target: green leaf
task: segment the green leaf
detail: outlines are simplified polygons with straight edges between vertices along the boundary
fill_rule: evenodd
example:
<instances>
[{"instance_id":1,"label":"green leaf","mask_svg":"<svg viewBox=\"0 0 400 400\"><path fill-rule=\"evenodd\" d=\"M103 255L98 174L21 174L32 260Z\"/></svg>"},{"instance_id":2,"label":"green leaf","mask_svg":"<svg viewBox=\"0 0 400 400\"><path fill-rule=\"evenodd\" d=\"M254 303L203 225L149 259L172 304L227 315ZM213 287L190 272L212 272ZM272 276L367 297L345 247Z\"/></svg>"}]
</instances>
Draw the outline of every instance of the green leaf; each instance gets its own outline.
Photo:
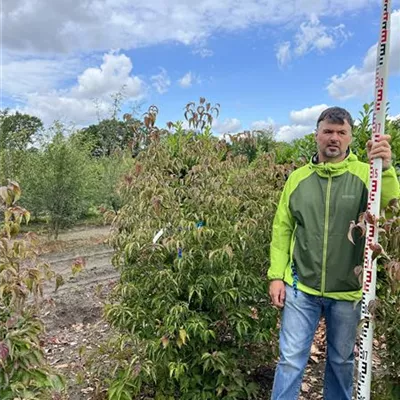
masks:
<instances>
[{"instance_id":1,"label":"green leaf","mask_svg":"<svg viewBox=\"0 0 400 400\"><path fill-rule=\"evenodd\" d=\"M56 277L56 282L55 291L57 291L59 287L60 287L65 284L65 283L64 279L62 275L58 274Z\"/></svg>"},{"instance_id":2,"label":"green leaf","mask_svg":"<svg viewBox=\"0 0 400 400\"><path fill-rule=\"evenodd\" d=\"M184 345L186 344L187 334L186 330L184 329L180 329L179 334L179 338L181 339L181 343Z\"/></svg>"}]
</instances>

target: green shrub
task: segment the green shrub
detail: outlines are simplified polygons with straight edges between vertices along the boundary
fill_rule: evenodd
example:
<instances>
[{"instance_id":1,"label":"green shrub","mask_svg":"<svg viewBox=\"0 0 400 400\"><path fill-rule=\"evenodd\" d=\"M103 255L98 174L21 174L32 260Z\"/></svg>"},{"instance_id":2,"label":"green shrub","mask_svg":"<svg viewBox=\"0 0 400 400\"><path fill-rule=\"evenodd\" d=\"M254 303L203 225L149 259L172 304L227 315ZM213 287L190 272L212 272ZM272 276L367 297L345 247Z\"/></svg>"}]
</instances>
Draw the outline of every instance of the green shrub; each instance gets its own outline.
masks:
<instances>
[{"instance_id":1,"label":"green shrub","mask_svg":"<svg viewBox=\"0 0 400 400\"><path fill-rule=\"evenodd\" d=\"M238 399L251 398L258 388L248 375L256 365L270 359L275 352L277 311L268 305L266 275L272 219L287 169L273 164L269 155L260 156L250 167L247 157L234 157L228 153L227 145L208 136L186 136L181 133L180 140L168 140L151 146L139 155L122 191L124 203L114 222L112 240L116 253L113 263L121 270L121 280L115 290L112 301L106 308L106 314L113 327L120 331L119 346L115 351L114 368L109 381L109 399L130 399L147 390L153 391L156 399ZM154 235L162 229L162 235L153 243Z\"/></svg>"},{"instance_id":2,"label":"green shrub","mask_svg":"<svg viewBox=\"0 0 400 400\"><path fill-rule=\"evenodd\" d=\"M387 217L381 217L379 223L381 227L379 238L379 242L383 249L386 255L381 257L379 261L377 285L377 301L376 301L374 326L375 330L375 337L379 338L380 345L379 356L381 364L374 379L374 385L376 392L377 398L384 400L396 400L400 398L400 282L400 208L398 200L392 202L388 209L391 214Z\"/></svg>"},{"instance_id":3,"label":"green shrub","mask_svg":"<svg viewBox=\"0 0 400 400\"><path fill-rule=\"evenodd\" d=\"M15 204L20 196L20 190L18 185L12 182L6 187L0 187L0 211L5 216L0 228L0 377L0 399L5 400L25 399L38 400L53 399L56 394L60 395L64 386L63 378L52 371L46 361L40 341L40 336L43 332L43 325L38 315L40 299L44 280L53 277L48 265L38 263L36 256L37 252L33 238L28 235L24 238L17 238L21 223L29 220L29 212Z\"/></svg>"}]
</instances>

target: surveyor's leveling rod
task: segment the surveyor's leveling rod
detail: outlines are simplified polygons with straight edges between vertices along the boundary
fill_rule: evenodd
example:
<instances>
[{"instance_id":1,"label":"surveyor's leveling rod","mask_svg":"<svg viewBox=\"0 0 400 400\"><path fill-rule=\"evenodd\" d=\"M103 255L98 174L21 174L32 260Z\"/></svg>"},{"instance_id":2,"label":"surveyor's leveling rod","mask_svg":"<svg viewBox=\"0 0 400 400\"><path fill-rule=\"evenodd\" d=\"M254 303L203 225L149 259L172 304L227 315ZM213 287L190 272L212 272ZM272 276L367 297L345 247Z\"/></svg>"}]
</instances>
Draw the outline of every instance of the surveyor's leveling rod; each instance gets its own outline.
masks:
<instances>
[{"instance_id":1,"label":"surveyor's leveling rod","mask_svg":"<svg viewBox=\"0 0 400 400\"><path fill-rule=\"evenodd\" d=\"M372 260L372 250L369 246L378 242L378 228L373 224L367 224L367 230L365 248L363 272L363 293L361 311L362 328L360 339L360 351L358 373L357 400L370 400L372 361L373 337L373 326L371 306L375 300L376 288L376 259ZM376 75L375 86L375 99L373 115L372 132L372 140L376 141L385 131L386 104L389 56L390 36L391 0L383 0L383 8L381 18L381 24L380 35L377 50ZM368 205L368 211L378 219L380 213L381 182L382 172L382 159L374 159L370 166L370 175Z\"/></svg>"}]
</instances>

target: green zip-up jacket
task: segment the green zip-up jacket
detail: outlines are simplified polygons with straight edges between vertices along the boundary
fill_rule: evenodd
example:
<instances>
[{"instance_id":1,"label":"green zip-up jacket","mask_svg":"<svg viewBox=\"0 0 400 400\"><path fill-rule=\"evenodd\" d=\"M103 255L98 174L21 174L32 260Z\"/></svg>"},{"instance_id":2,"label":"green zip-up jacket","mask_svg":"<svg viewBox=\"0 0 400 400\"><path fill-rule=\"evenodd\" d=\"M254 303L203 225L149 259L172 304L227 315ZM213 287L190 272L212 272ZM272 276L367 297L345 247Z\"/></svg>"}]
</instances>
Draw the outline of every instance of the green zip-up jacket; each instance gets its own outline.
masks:
<instances>
[{"instance_id":1,"label":"green zip-up jacket","mask_svg":"<svg viewBox=\"0 0 400 400\"><path fill-rule=\"evenodd\" d=\"M347 236L351 221L358 221L359 215L367 209L369 181L369 165L359 161L353 153L349 152L348 156L340 163L316 163L313 158L308 164L292 172L289 177L283 190L274 220L270 250L270 267L267 274L270 280L281 279L293 286L294 274L297 274L297 289L309 294L343 300L359 300L362 295L362 288L354 272L355 267L363 264L365 238L360 238L357 229L353 234L355 245L350 242ZM394 166L382 173L381 208L386 207L390 200L400 197L399 183Z\"/></svg>"}]
</instances>

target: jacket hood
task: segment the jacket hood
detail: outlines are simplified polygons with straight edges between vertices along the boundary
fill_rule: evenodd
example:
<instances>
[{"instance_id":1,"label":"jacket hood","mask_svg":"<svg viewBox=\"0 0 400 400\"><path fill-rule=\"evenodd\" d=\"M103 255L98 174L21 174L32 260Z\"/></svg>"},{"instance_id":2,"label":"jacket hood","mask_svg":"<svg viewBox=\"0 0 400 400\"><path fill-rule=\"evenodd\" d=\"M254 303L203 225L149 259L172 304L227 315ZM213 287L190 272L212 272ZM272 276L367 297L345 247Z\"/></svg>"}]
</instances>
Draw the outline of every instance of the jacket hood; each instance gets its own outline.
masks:
<instances>
[{"instance_id":1,"label":"jacket hood","mask_svg":"<svg viewBox=\"0 0 400 400\"><path fill-rule=\"evenodd\" d=\"M318 153L315 153L311 158L309 162L309 168L314 170L322 176L333 175L339 175L347 171L349 164L358 161L358 158L349 148L346 153L346 157L342 161L333 163L334 162L319 162L318 157Z\"/></svg>"}]
</instances>

